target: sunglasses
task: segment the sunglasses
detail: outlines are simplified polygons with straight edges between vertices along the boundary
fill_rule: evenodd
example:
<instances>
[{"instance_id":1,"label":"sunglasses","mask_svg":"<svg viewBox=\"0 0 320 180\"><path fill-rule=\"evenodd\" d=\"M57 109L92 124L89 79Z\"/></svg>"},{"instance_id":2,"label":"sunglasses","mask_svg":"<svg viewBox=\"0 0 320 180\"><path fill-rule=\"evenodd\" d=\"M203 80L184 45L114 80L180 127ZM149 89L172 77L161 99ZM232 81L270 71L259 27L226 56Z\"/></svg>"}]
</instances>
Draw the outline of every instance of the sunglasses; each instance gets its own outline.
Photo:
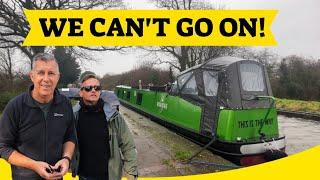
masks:
<instances>
[{"instance_id":1,"label":"sunglasses","mask_svg":"<svg viewBox=\"0 0 320 180\"><path fill-rule=\"evenodd\" d=\"M86 90L84 91L89 92L93 90L94 89L96 91L100 91L102 89L101 86L85 86L81 87L81 90Z\"/></svg>"}]
</instances>

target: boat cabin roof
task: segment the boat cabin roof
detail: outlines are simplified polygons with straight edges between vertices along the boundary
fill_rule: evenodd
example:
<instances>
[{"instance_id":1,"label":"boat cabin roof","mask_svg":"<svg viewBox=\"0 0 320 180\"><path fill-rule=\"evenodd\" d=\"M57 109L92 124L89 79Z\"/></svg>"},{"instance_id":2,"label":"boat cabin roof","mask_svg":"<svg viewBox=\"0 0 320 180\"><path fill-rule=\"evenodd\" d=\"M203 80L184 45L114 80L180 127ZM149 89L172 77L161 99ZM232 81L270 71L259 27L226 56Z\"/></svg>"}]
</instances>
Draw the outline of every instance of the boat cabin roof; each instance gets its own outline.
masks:
<instances>
[{"instance_id":1,"label":"boat cabin roof","mask_svg":"<svg viewBox=\"0 0 320 180\"><path fill-rule=\"evenodd\" d=\"M221 57L213 59L201 64L195 66L184 71L179 74L179 76L195 69L203 68L204 69L211 69L216 71L220 71L225 69L226 68L230 65L239 61L245 60L245 59L228 56L223 56L225 57Z\"/></svg>"}]
</instances>

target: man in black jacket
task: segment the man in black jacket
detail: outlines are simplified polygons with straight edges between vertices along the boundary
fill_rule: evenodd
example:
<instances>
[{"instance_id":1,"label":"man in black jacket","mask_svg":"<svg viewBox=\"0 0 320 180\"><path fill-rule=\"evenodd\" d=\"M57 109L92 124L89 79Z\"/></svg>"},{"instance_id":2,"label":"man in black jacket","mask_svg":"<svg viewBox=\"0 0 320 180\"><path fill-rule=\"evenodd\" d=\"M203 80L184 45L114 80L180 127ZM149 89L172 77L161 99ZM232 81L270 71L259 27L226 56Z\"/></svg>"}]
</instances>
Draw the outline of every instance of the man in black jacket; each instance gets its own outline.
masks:
<instances>
[{"instance_id":1,"label":"man in black jacket","mask_svg":"<svg viewBox=\"0 0 320 180\"><path fill-rule=\"evenodd\" d=\"M66 174L70 165L70 160L73 154L76 140L76 135L74 122L74 118L71 105L66 97L58 93L56 86L60 76L57 62L52 54L42 53L36 55L33 60L33 68L30 73L30 77L33 83L28 92L22 94L11 100L7 105L0 121L0 157L5 159L11 164L12 172L12 178L19 180L60 179Z\"/></svg>"},{"instance_id":2,"label":"man in black jacket","mask_svg":"<svg viewBox=\"0 0 320 180\"><path fill-rule=\"evenodd\" d=\"M137 167L137 152L132 135L125 121L114 106L112 102L108 101L101 97L101 87L98 78L92 74L88 74L81 79L81 88L79 94L81 97L80 102L73 107L77 128L78 146L76 146L75 154L72 165L73 175L79 174L79 180L121 180L123 173L126 175L128 180L132 180L137 179L138 174Z\"/></svg>"}]
</instances>

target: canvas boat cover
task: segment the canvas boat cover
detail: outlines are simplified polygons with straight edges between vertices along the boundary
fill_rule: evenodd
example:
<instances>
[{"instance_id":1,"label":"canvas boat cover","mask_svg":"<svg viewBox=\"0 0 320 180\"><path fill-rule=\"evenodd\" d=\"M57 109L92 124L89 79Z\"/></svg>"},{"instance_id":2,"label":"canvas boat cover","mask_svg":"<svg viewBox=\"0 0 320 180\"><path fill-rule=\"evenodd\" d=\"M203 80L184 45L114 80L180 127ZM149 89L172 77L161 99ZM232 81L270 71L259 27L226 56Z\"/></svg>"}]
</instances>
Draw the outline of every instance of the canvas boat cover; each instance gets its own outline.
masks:
<instances>
[{"instance_id":1,"label":"canvas boat cover","mask_svg":"<svg viewBox=\"0 0 320 180\"><path fill-rule=\"evenodd\" d=\"M182 72L177 78L177 85L171 91L192 103L202 107L201 134L207 136L214 136L216 131L217 121L219 113L222 109L230 109L237 110L259 108L268 108L271 102L268 100L257 100L256 96L272 96L272 93L266 69L262 64L254 60L248 60L239 58L229 57L222 57L210 60L202 64L193 67Z\"/></svg>"}]
</instances>

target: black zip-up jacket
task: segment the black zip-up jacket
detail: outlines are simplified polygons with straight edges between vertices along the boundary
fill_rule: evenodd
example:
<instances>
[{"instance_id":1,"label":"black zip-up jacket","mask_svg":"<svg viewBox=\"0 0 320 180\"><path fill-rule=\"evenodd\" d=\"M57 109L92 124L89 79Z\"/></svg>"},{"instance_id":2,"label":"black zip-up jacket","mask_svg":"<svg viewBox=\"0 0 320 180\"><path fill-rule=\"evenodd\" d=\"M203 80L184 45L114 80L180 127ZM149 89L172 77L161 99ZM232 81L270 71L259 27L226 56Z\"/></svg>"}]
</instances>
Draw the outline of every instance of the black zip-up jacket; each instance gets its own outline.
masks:
<instances>
[{"instance_id":1,"label":"black zip-up jacket","mask_svg":"<svg viewBox=\"0 0 320 180\"><path fill-rule=\"evenodd\" d=\"M56 90L54 94L54 98L48 112L46 121L42 110L35 104L35 100L31 96L31 91L33 87L32 85L28 92L22 94L14 98L7 104L0 121L0 157L7 160L13 151L16 150L26 156L34 160L46 162L53 165L62 158L63 148L63 144L69 141L76 142L76 135L72 107L68 99ZM24 168L12 165L12 177L15 179L37 179L41 177L38 174L31 170Z\"/></svg>"}]
</instances>

